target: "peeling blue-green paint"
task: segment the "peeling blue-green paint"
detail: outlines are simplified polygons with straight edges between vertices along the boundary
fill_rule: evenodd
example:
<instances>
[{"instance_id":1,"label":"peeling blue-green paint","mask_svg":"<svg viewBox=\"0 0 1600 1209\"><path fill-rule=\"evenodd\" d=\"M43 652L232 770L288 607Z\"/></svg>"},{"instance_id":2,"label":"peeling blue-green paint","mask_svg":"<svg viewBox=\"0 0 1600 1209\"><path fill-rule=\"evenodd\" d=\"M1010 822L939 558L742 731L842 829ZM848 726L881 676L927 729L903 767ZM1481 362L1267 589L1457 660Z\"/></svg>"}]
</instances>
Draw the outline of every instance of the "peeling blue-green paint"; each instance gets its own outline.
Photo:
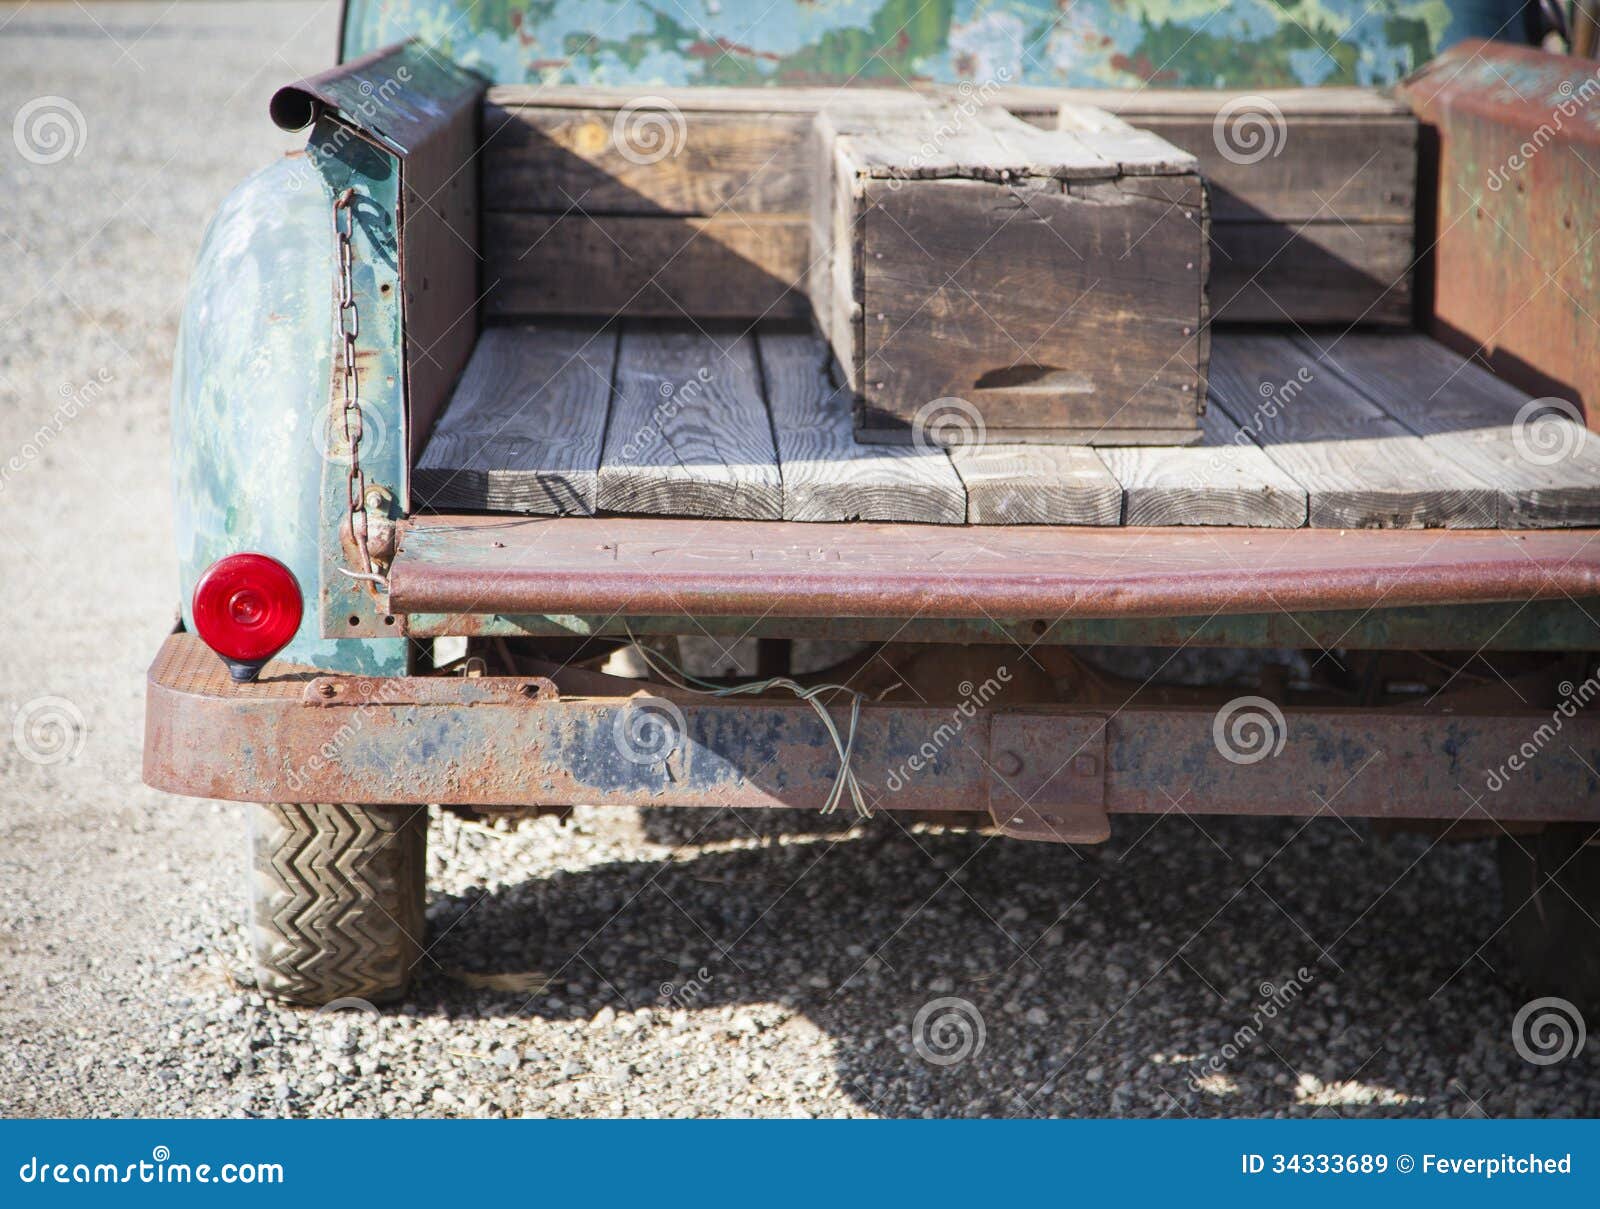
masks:
<instances>
[{"instance_id":1,"label":"peeling blue-green paint","mask_svg":"<svg viewBox=\"0 0 1600 1209\"><path fill-rule=\"evenodd\" d=\"M334 245L327 183L304 156L285 158L248 179L229 196L208 228L190 282L175 355L172 409L176 529L185 624L192 625L188 599L201 572L219 557L249 549L277 557L293 570L307 596L306 616L283 658L335 671L395 674L405 670L405 641L323 639L316 602L320 575L320 509L326 410L332 365Z\"/></svg>"},{"instance_id":2,"label":"peeling blue-green paint","mask_svg":"<svg viewBox=\"0 0 1600 1209\"><path fill-rule=\"evenodd\" d=\"M1465 37L1521 37L1520 5L1514 0L1080 0L695 0L664 5L650 0L347 0L342 53L348 59L413 35L498 82L665 86L946 82L989 79L1015 84L1121 87L1262 87L1392 83L1444 47Z\"/></svg>"}]
</instances>

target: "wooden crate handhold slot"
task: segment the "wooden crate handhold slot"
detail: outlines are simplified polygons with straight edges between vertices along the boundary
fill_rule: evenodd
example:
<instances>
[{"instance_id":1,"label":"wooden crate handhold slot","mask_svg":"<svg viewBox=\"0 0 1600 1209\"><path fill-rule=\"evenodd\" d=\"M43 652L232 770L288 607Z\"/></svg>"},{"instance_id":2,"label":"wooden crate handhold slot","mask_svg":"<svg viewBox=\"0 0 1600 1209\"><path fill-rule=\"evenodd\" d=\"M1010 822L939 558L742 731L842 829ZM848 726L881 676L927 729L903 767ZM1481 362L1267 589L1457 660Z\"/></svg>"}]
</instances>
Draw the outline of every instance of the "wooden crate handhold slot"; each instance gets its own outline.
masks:
<instances>
[{"instance_id":1,"label":"wooden crate handhold slot","mask_svg":"<svg viewBox=\"0 0 1600 1209\"><path fill-rule=\"evenodd\" d=\"M860 100L832 104L816 116L809 292L814 312L856 397L856 434L862 441L888 443L1189 444L1199 439L1198 419L1206 395L1208 199L1193 156L1100 110L1077 106L1070 129L1043 131L1000 109L901 96L893 107Z\"/></svg>"}]
</instances>

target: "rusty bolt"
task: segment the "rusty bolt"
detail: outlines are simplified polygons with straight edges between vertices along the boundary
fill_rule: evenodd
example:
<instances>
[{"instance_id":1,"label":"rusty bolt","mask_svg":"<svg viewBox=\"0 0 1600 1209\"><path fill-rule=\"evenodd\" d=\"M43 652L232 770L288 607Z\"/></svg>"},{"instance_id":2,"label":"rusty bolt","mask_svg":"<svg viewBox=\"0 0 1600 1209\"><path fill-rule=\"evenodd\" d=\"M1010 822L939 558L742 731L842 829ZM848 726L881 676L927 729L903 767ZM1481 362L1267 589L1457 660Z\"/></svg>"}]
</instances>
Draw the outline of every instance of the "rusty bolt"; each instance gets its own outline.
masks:
<instances>
[{"instance_id":1,"label":"rusty bolt","mask_svg":"<svg viewBox=\"0 0 1600 1209\"><path fill-rule=\"evenodd\" d=\"M336 695L337 689L333 683L328 681L318 682L317 691L319 695L325 698L331 698Z\"/></svg>"},{"instance_id":2,"label":"rusty bolt","mask_svg":"<svg viewBox=\"0 0 1600 1209\"><path fill-rule=\"evenodd\" d=\"M994 770L1004 777L1014 776L1023 769L1023 761L1019 754L1011 750L999 752L994 758Z\"/></svg>"}]
</instances>

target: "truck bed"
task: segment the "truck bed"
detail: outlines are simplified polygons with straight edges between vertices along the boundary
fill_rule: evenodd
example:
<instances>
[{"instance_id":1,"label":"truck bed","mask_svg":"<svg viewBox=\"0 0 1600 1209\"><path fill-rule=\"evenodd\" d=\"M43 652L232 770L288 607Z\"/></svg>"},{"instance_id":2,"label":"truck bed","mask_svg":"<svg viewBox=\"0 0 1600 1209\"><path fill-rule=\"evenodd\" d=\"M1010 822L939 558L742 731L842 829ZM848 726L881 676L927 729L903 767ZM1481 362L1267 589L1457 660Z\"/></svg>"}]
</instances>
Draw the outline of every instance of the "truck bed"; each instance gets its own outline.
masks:
<instances>
[{"instance_id":1,"label":"truck bed","mask_svg":"<svg viewBox=\"0 0 1600 1209\"><path fill-rule=\"evenodd\" d=\"M930 400L926 425L903 446L862 446L852 436L849 396L831 378L825 345L811 331L779 323L724 325L627 320L607 325L566 321L487 329L412 475L413 511L478 511L549 515L650 515L755 520L1089 525L1517 529L1600 525L1600 438L1439 344L1418 334L1216 333L1203 444L1189 447L1098 448L986 442L983 416L965 399ZM932 442L933 430L969 442L949 449Z\"/></svg>"}]
</instances>

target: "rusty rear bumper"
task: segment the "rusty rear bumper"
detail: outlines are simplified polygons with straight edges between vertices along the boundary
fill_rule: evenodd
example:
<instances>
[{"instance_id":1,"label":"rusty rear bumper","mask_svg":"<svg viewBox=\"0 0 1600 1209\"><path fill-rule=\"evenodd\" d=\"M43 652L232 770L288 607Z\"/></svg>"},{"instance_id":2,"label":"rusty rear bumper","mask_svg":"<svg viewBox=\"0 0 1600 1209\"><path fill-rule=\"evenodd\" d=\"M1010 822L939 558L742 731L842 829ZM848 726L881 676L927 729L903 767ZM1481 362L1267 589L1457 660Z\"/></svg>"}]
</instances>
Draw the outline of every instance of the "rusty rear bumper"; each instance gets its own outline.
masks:
<instances>
[{"instance_id":1,"label":"rusty rear bumper","mask_svg":"<svg viewBox=\"0 0 1600 1209\"><path fill-rule=\"evenodd\" d=\"M234 800L460 804L489 808L588 804L818 808L839 771L839 759L814 711L795 700L568 696L544 679L354 678L271 664L258 684L234 685L216 658L190 635L170 636L149 673L144 777L148 784L173 793ZM988 814L1002 831L1019 837L1085 843L1106 838L1113 814L1217 813L1524 820L1600 820L1600 718L1567 717L1548 741L1537 736L1553 720L1549 711L1472 714L1250 707L1265 726L1265 754L1245 761L1225 755L1227 727L1211 709L1175 708L961 710L955 707L870 704L863 706L852 766L874 810ZM663 759L629 750L639 711L651 708L675 735ZM1531 744L1538 750L1508 771L1508 763Z\"/></svg>"}]
</instances>

